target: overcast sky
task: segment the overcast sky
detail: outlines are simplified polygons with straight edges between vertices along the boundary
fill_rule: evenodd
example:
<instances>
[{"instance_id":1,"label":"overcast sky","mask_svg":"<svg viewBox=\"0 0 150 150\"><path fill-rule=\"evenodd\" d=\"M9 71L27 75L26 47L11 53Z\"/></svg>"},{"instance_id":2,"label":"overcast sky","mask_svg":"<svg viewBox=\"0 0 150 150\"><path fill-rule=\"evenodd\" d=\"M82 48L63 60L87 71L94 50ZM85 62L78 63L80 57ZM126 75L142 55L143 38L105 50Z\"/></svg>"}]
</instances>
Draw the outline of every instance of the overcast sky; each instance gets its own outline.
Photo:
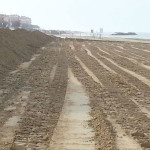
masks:
<instances>
[{"instance_id":1,"label":"overcast sky","mask_svg":"<svg viewBox=\"0 0 150 150\"><path fill-rule=\"evenodd\" d=\"M104 31L112 32L119 31L129 32L127 31L140 32L150 32L150 0L0 0L0 13L24 15L29 17L32 19L32 23L38 25L43 28L48 29L72 30L81 31L89 31L93 29L98 32L100 27L104 27Z\"/></svg>"}]
</instances>

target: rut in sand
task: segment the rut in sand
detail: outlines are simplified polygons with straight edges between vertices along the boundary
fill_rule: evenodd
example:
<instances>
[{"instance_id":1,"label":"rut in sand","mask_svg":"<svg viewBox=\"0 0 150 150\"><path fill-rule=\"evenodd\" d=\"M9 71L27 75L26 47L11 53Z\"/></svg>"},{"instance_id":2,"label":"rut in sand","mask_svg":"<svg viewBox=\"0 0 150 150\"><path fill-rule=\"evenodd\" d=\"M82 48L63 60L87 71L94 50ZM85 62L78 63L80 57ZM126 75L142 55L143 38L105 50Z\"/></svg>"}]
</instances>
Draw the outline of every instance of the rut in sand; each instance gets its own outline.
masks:
<instances>
[{"instance_id":1,"label":"rut in sand","mask_svg":"<svg viewBox=\"0 0 150 150\"><path fill-rule=\"evenodd\" d=\"M73 149L80 150L94 150L95 148L95 142L93 141L94 135L93 131L92 130L88 125L88 120L90 120L91 119L89 114L90 110L90 106L88 105L89 101L89 99L85 91L82 86L82 85L74 76L70 69L69 70L69 78L67 90L64 104L63 109L56 127L52 138L50 144L49 150L75 150Z\"/></svg>"},{"instance_id":2,"label":"rut in sand","mask_svg":"<svg viewBox=\"0 0 150 150\"><path fill-rule=\"evenodd\" d=\"M150 80L145 77L138 74L132 71L122 67L112 60L106 57L102 56L98 53L97 53L99 56L104 58L110 62L114 65L116 66L125 72L131 75L139 80L150 87Z\"/></svg>"},{"instance_id":3,"label":"rut in sand","mask_svg":"<svg viewBox=\"0 0 150 150\"><path fill-rule=\"evenodd\" d=\"M85 47L85 51L86 50L88 55L92 57L103 67L107 70L111 72L112 73L117 74L117 73L106 65L92 54L90 50Z\"/></svg>"},{"instance_id":4,"label":"rut in sand","mask_svg":"<svg viewBox=\"0 0 150 150\"><path fill-rule=\"evenodd\" d=\"M92 71L88 69L84 63L76 56L75 57L78 62L79 62L82 67L93 80L98 83L103 87L103 85L99 80L93 73Z\"/></svg>"}]
</instances>

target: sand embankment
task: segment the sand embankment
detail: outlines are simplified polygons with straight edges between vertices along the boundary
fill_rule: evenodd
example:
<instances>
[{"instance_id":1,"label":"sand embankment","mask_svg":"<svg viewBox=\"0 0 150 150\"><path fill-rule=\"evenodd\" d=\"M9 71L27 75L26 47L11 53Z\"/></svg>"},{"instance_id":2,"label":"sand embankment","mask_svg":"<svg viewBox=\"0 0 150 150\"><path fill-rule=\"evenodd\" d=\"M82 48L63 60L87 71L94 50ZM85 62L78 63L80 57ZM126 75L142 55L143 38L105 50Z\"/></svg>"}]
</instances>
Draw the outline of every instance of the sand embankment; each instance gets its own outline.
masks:
<instances>
[{"instance_id":1,"label":"sand embankment","mask_svg":"<svg viewBox=\"0 0 150 150\"><path fill-rule=\"evenodd\" d=\"M1 79L9 72L15 69L20 63L25 62L30 60L32 55L41 47L49 42L52 38L38 31L27 31L22 29L14 30L13 31L8 29L0 29L0 79Z\"/></svg>"}]
</instances>

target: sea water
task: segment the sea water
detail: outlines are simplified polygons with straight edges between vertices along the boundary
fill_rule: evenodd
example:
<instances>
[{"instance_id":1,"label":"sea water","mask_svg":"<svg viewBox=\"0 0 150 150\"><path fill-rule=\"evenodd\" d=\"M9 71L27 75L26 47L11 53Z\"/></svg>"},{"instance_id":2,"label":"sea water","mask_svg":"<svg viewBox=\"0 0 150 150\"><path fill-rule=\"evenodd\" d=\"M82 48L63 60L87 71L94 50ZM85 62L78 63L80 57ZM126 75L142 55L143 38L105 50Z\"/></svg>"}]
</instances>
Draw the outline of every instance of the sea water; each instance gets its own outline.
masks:
<instances>
[{"instance_id":1,"label":"sea water","mask_svg":"<svg viewBox=\"0 0 150 150\"><path fill-rule=\"evenodd\" d=\"M113 35L111 34L115 34L110 32L105 32L103 35L103 37L117 38L125 38L138 39L147 39L148 40L149 39L150 41L150 33L146 33L136 32L137 35Z\"/></svg>"},{"instance_id":2,"label":"sea water","mask_svg":"<svg viewBox=\"0 0 150 150\"><path fill-rule=\"evenodd\" d=\"M129 39L127 38L134 39L141 39L150 40L150 33L146 33L136 32L137 35L111 35L115 33L116 32L104 32L101 36L105 38L105 37L108 38L125 38ZM96 38L100 37L100 34L98 33L93 33L85 32L83 33L82 31L81 33L77 33L67 34L64 36L73 37L91 37Z\"/></svg>"}]
</instances>

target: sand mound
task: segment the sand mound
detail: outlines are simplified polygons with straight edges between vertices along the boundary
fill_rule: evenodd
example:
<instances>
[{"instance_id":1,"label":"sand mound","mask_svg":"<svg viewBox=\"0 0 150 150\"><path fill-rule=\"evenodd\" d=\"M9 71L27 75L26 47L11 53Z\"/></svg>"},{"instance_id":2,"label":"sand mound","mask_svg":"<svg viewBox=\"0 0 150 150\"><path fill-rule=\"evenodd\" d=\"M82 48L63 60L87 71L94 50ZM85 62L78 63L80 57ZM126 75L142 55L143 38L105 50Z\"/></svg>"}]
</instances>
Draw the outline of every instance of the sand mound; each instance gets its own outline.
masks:
<instances>
[{"instance_id":1,"label":"sand mound","mask_svg":"<svg viewBox=\"0 0 150 150\"><path fill-rule=\"evenodd\" d=\"M52 37L46 35L38 31L28 31L21 29L16 30L12 31L8 29L0 29L0 79L2 79L9 71L13 70L21 63L25 61L29 61L31 57L38 49L52 40Z\"/></svg>"}]
</instances>

